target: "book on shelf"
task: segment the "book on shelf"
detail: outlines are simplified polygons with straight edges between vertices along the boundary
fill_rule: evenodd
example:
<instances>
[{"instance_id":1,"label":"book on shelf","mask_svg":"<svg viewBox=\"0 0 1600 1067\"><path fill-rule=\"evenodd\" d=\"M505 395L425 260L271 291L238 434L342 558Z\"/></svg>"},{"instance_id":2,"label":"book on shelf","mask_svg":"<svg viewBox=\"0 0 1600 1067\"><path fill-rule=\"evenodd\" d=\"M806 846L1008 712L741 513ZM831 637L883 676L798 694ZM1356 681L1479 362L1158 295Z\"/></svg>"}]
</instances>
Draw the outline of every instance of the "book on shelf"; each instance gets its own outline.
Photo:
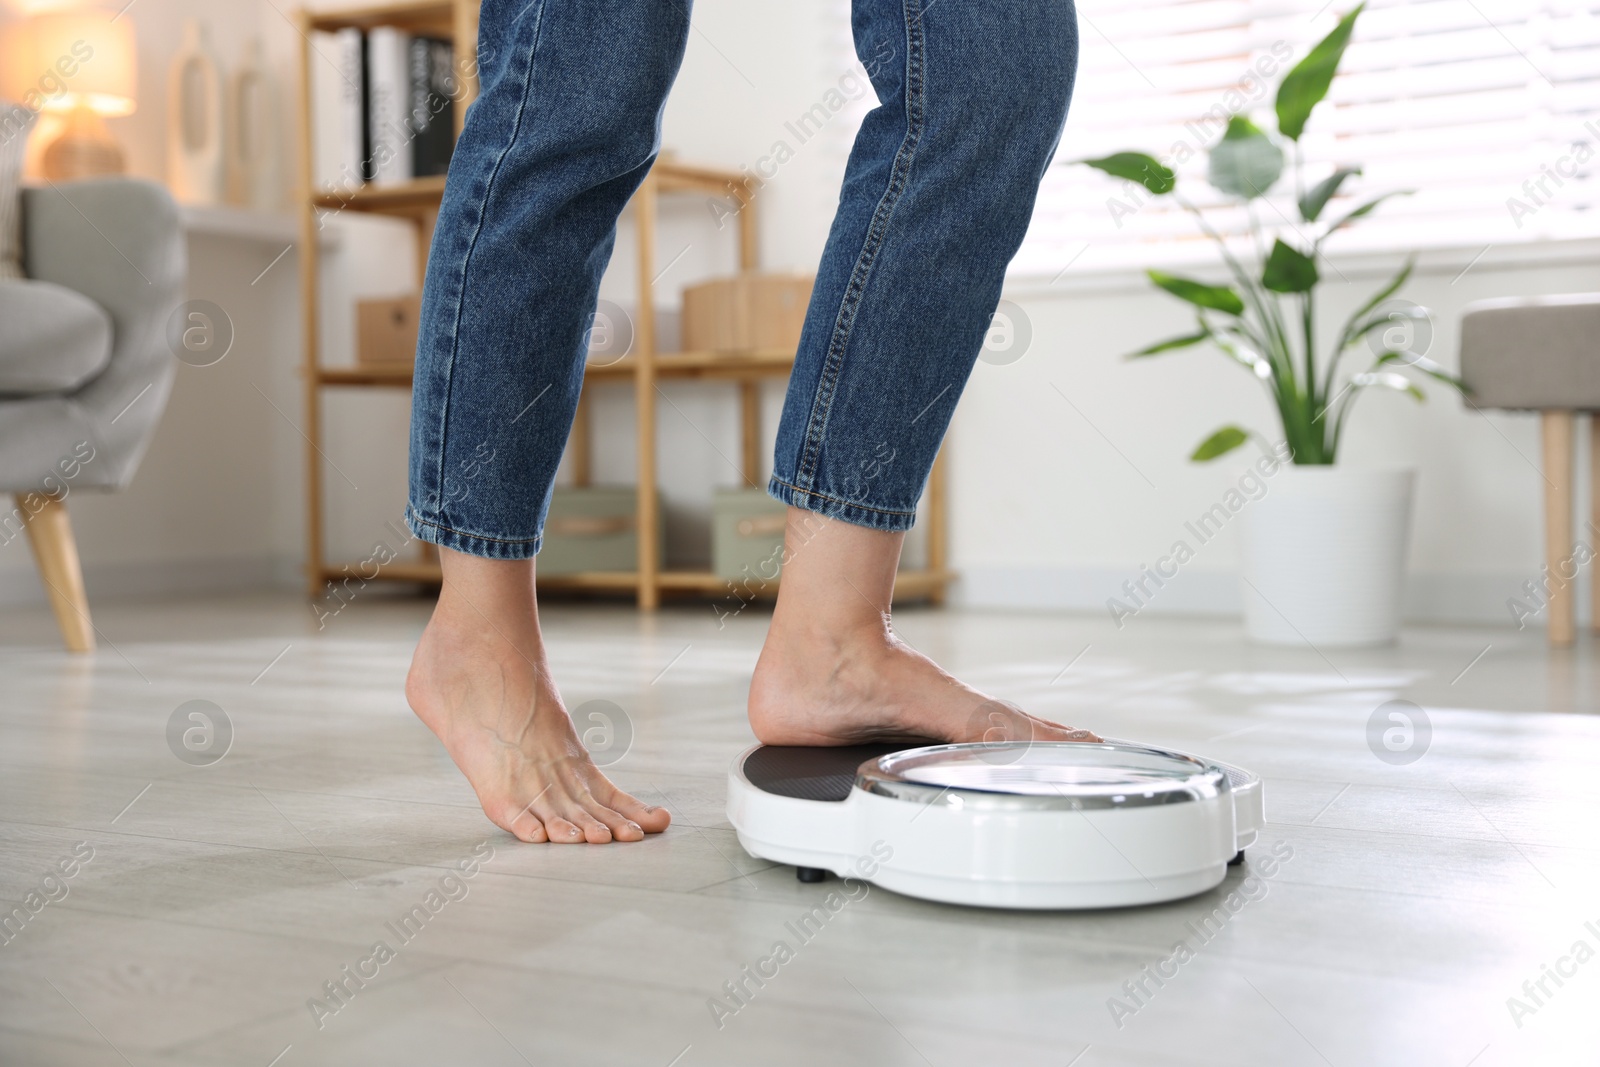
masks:
<instances>
[{"instance_id":1,"label":"book on shelf","mask_svg":"<svg viewBox=\"0 0 1600 1067\"><path fill-rule=\"evenodd\" d=\"M365 143L363 35L359 29L345 28L335 34L338 51L337 67L339 79L336 85L339 96L336 127L336 172L354 183L368 180L364 165L368 155Z\"/></svg>"},{"instance_id":2,"label":"book on shelf","mask_svg":"<svg viewBox=\"0 0 1600 1067\"><path fill-rule=\"evenodd\" d=\"M412 35L394 27L378 26L365 33L355 27L313 35L313 49L333 62L312 65L314 183L319 189L353 193L362 183L385 187L446 173L454 145L454 101L459 92L451 41L437 37Z\"/></svg>"},{"instance_id":3,"label":"book on shelf","mask_svg":"<svg viewBox=\"0 0 1600 1067\"><path fill-rule=\"evenodd\" d=\"M411 179L413 132L410 128L409 41L406 35L393 27L378 26L369 32L366 39L366 119L370 153L369 158L370 180L376 187L400 184Z\"/></svg>"},{"instance_id":4,"label":"book on shelf","mask_svg":"<svg viewBox=\"0 0 1600 1067\"><path fill-rule=\"evenodd\" d=\"M411 116L411 129L415 131L412 146L411 168L413 178L446 174L454 144L454 119L452 102L458 92L453 65L453 47L448 40L425 37L412 37L409 42L409 84Z\"/></svg>"}]
</instances>

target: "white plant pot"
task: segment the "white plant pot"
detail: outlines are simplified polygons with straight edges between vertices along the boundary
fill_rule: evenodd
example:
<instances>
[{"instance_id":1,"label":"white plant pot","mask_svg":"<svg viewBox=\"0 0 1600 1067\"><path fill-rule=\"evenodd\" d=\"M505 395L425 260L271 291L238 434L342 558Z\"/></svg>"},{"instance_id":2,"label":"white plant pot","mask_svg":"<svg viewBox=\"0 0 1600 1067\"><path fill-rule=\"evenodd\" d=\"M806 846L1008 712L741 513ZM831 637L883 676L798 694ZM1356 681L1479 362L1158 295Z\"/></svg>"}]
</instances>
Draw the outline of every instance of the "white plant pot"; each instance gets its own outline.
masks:
<instances>
[{"instance_id":1,"label":"white plant pot","mask_svg":"<svg viewBox=\"0 0 1600 1067\"><path fill-rule=\"evenodd\" d=\"M1245 623L1249 638L1263 643L1323 647L1369 646L1391 642L1397 637L1409 532L1414 472L1406 469L1287 465L1268 481L1268 493L1247 509L1243 526Z\"/></svg>"}]
</instances>

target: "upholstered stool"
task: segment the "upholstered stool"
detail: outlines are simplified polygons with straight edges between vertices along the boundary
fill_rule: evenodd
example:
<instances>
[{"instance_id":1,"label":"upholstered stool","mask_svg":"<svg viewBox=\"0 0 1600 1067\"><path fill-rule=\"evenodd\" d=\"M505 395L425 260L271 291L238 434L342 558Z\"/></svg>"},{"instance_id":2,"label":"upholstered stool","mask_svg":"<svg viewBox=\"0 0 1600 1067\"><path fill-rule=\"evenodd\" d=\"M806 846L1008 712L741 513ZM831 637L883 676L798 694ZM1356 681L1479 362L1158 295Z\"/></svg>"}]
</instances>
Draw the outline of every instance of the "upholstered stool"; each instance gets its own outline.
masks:
<instances>
[{"instance_id":1,"label":"upholstered stool","mask_svg":"<svg viewBox=\"0 0 1600 1067\"><path fill-rule=\"evenodd\" d=\"M1461 325L1460 357L1461 375L1471 391L1468 403L1475 407L1540 411L1545 489L1545 556L1549 580L1548 631L1551 644L1566 645L1574 641L1573 594L1575 534L1573 528L1573 432L1575 412L1600 413L1600 293L1479 301L1465 308ZM1593 549L1600 530L1600 421L1591 420L1591 524L1588 534L1577 538ZM1600 563L1591 570L1597 625L1600 629Z\"/></svg>"}]
</instances>

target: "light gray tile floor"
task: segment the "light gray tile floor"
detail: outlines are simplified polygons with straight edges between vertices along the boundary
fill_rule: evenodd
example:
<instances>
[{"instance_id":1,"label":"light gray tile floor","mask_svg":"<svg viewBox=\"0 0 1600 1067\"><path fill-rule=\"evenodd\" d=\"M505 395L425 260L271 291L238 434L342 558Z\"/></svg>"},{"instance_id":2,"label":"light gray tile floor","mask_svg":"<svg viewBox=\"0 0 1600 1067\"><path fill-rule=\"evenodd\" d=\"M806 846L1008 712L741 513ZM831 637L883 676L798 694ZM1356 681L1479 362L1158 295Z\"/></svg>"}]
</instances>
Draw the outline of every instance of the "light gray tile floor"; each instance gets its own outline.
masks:
<instances>
[{"instance_id":1,"label":"light gray tile floor","mask_svg":"<svg viewBox=\"0 0 1600 1067\"><path fill-rule=\"evenodd\" d=\"M1139 618L1119 632L1098 617L907 610L898 621L907 639L975 683L1055 719L1237 761L1267 777L1269 825L1249 864L1211 894L1162 906L1086 913L1012 913L945 907L876 890L847 906L741 1005L727 1001L723 985L790 935L785 925L828 892L741 850L723 812L725 767L750 740L742 705L765 625L755 608L721 628L703 605L643 617L622 606L550 606L545 617L556 669L571 707L608 699L626 711L634 741L610 770L620 784L673 810L674 828L637 846L521 846L483 820L465 781L404 705L400 686L426 604L370 595L318 626L302 602L269 596L98 606L102 648L90 659L61 654L42 610L9 610L0 621L0 915L22 908L0 944L0 1064L269 1065L384 1065L1008 1064L1023 1067L1376 1064L1490 1067L1600 1063L1600 670L1586 638L1574 652L1551 652L1533 630L1412 628L1395 648L1350 652L1252 647L1232 622ZM204 767L181 762L168 743L168 718L193 699L223 708L234 731L226 756ZM1368 718L1394 698L1423 706L1433 726L1424 756L1405 766L1381 761L1368 744ZM1142 975L1182 942L1189 958L1160 986ZM441 886L448 894L426 923L398 924ZM443 882L459 862L492 851L473 879ZM1266 878L1259 861L1273 844L1293 854ZM1248 891L1244 906L1214 918L1229 893Z\"/></svg>"}]
</instances>

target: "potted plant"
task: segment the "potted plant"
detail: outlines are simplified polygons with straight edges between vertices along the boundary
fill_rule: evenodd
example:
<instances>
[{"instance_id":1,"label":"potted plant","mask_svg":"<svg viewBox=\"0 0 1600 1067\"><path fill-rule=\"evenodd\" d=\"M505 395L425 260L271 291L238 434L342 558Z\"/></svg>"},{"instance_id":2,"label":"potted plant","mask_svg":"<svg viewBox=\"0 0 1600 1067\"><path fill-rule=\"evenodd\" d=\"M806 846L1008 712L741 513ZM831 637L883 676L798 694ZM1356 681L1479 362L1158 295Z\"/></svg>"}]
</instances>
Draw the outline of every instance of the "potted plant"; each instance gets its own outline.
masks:
<instances>
[{"instance_id":1,"label":"potted plant","mask_svg":"<svg viewBox=\"0 0 1600 1067\"><path fill-rule=\"evenodd\" d=\"M1397 632L1413 481L1413 471L1336 466L1349 413L1364 391L1375 388L1402 391L1420 402L1425 396L1407 369L1464 389L1447 369L1393 341L1387 330L1401 317L1425 318L1421 308L1394 310L1386 305L1411 276L1412 259L1352 314L1320 352L1315 299L1323 246L1329 236L1374 211L1385 199L1408 190L1383 193L1324 223L1324 210L1359 166L1341 165L1307 188L1300 139L1313 110L1327 92L1364 4L1356 7L1282 79L1275 98L1277 135L1269 135L1244 114L1235 114L1209 156L1209 184L1248 207L1254 255L1237 257L1194 205L1177 192L1174 170L1147 153L1125 152L1081 162L1179 202L1217 245L1232 283L1215 285L1157 270L1146 272L1156 286L1194 307L1197 329L1129 354L1140 359L1202 345L1213 346L1258 378L1278 413L1290 466L1268 479L1269 491L1247 509L1244 526L1246 627L1250 637L1267 642L1349 646L1390 642ZM1264 227L1253 203L1273 189L1284 174L1289 154L1299 224ZM1203 463L1228 453L1254 436L1238 425L1226 425L1198 444L1190 459ZM1369 367L1341 375L1344 356L1365 345L1375 356Z\"/></svg>"}]
</instances>

